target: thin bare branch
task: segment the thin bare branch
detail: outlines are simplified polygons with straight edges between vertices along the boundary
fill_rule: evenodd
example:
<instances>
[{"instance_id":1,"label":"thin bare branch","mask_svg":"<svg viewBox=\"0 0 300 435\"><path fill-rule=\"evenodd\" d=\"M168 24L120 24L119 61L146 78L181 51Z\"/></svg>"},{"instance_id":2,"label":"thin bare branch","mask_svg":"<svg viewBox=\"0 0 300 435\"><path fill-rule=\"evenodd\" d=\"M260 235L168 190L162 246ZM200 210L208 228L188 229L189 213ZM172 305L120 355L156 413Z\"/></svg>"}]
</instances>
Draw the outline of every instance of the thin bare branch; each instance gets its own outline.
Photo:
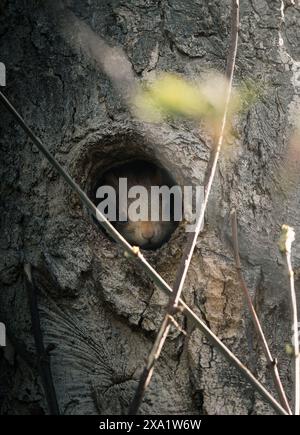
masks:
<instances>
[{"instance_id":1,"label":"thin bare branch","mask_svg":"<svg viewBox=\"0 0 300 435\"><path fill-rule=\"evenodd\" d=\"M44 345L44 341L40 321L36 291L32 276L31 265L26 263L24 266L24 271L27 283L28 298L31 315L32 327L36 350L37 356L37 363L45 393L46 398L50 415L60 415L52 374L49 351Z\"/></svg>"},{"instance_id":2,"label":"thin bare branch","mask_svg":"<svg viewBox=\"0 0 300 435\"><path fill-rule=\"evenodd\" d=\"M282 232L283 246L280 248L285 252L287 265L290 281L290 297L292 317L293 341L294 372L295 409L295 415L300 415L300 366L299 343L299 331L297 309L297 303L294 280L294 273L292 265L291 254L292 243L295 239L295 234L294 229L286 225L282 225Z\"/></svg>"},{"instance_id":3,"label":"thin bare branch","mask_svg":"<svg viewBox=\"0 0 300 435\"><path fill-rule=\"evenodd\" d=\"M276 390L281 404L291 416L292 413L279 375L277 360L273 358L268 345L263 331L258 317L256 312L244 278L242 272L239 250L237 223L236 211L232 209L231 214L232 235L234 252L236 267L238 275L244 295L256 332L258 338L267 361L267 366L271 372Z\"/></svg>"},{"instance_id":4,"label":"thin bare branch","mask_svg":"<svg viewBox=\"0 0 300 435\"><path fill-rule=\"evenodd\" d=\"M168 305L165 316L160 327L159 331L148 358L137 389L129 410L129 414L136 414L141 404L147 387L151 379L155 362L159 359L160 352L168 335L171 326L170 317L176 310L179 302L198 237L203 224L208 201L215 176L219 157L224 138L225 130L227 122L229 105L230 101L237 49L239 22L239 0L232 0L231 23L231 35L227 59L226 74L228 81L226 92L224 111L216 144L212 150L209 165L209 177L200 214L196 223L195 230L189 234L183 255L177 273L173 288L173 292Z\"/></svg>"}]
</instances>

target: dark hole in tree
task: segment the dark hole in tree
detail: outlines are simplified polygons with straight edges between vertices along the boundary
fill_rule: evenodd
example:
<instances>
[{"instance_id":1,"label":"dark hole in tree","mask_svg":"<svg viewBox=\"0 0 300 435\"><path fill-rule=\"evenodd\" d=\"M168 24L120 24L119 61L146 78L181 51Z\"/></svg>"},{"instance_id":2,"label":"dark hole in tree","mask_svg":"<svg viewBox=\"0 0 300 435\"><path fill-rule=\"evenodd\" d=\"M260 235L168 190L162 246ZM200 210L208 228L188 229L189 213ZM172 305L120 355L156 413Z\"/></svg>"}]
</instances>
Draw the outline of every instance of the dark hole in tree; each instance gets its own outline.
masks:
<instances>
[{"instance_id":1,"label":"dark hole in tree","mask_svg":"<svg viewBox=\"0 0 300 435\"><path fill-rule=\"evenodd\" d=\"M109 168L94 175L91 185L90 197L96 206L104 200L108 200L110 193L98 188L103 188L103 186L108 186L116 192L115 199L109 202L110 206L103 204L103 210L106 214L109 208L115 211L116 216L107 216L116 229L133 245L141 247L143 249L153 250L159 248L168 241L179 223L174 218L174 210L175 206L182 208L182 200L177 195L177 204L174 192L168 189L178 185L166 169L154 163L145 160L137 159L118 164ZM156 186L161 189L154 194L152 186ZM132 219L132 213L137 212L138 218ZM153 220L152 210L156 210L156 214ZM127 205L123 202L126 195L127 197ZM141 186L142 192L139 191Z\"/></svg>"}]
</instances>

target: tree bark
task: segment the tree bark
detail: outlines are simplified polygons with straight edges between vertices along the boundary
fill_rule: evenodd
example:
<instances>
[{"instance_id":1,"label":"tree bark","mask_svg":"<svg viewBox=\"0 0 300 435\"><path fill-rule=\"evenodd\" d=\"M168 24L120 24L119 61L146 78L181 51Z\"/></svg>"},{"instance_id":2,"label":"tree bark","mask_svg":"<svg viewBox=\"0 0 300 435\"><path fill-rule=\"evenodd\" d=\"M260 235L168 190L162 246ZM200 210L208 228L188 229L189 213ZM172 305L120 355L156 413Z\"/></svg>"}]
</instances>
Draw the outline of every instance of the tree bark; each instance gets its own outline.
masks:
<instances>
[{"instance_id":1,"label":"tree bark","mask_svg":"<svg viewBox=\"0 0 300 435\"><path fill-rule=\"evenodd\" d=\"M0 319L8 329L8 346L0 351L0 409L3 414L48 414L43 387L35 360L35 351L23 263L30 263L38 292L38 301L45 346L54 345L51 355L52 373L61 414L126 414L141 372L162 319L167 300L151 282L93 222L78 199L1 106L1 162ZM300 247L297 237L300 229L298 167L288 159L289 143L300 99L300 62L299 39L300 7L284 0L242 0L241 5L241 24L235 83L246 81L262 89L258 98L235 122L233 139L224 149L204 228L197 245L183 294L186 301L254 373L273 391L272 381L245 306L235 267L231 244L230 211L233 206L238 212L240 250L245 276L273 354L278 357L281 376L291 401L291 361L284 347L291 339L288 292L289 283L284 260L276 247L282 223L293 225L296 233L293 256L297 290L299 294ZM89 192L94 174L116 162L138 157L162 164L183 184L203 184L211 145L210 137L194 123L177 121L149 127L134 118L115 83L72 39L72 32L58 26L46 2L16 0L12 3L1 0L0 5L0 59L7 67L7 85L4 91L39 137L85 191ZM71 10L110 46L122 49L132 68L134 79L142 82L153 78L162 71L174 72L190 79L198 79L210 68L224 72L230 25L230 1L162 0L113 0L109 2L93 1L68 2ZM273 412L201 334L179 317L178 321L188 332L187 338L174 328L166 344L141 408L141 414L269 414ZM173 283L187 234L180 224L169 242L158 250L145 252L146 257L169 284Z\"/></svg>"}]
</instances>

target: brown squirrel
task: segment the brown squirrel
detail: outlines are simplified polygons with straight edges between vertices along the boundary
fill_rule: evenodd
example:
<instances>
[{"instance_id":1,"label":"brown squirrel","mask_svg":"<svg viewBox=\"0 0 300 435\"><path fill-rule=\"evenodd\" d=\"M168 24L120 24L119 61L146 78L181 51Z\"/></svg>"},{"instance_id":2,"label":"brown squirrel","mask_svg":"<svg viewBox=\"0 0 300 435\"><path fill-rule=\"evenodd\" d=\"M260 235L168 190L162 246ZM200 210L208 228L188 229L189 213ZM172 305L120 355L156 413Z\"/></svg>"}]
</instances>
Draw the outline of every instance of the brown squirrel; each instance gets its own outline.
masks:
<instances>
[{"instance_id":1,"label":"brown squirrel","mask_svg":"<svg viewBox=\"0 0 300 435\"><path fill-rule=\"evenodd\" d=\"M151 204L151 187L156 186L160 187L163 186L171 187L176 185L166 171L149 162L139 160L135 160L110 169L103 175L100 185L113 187L116 193L116 204L115 202L117 220L111 222L128 242L144 249L154 249L160 247L168 240L178 223L174 221L173 203L172 196L170 201L166 203L160 194L157 198L156 204ZM141 200L140 204L144 210L148 211L146 219L142 219L134 220L130 219L130 208L138 197ZM133 195L129 194L130 189L137 186L145 188L148 194L145 200L145 196ZM156 220L151 220L151 206L157 207L159 204L159 212ZM120 179L127 179L126 186L126 192L120 190ZM120 198L124 197L124 192L127 198L125 205L126 209L120 209ZM170 219L164 221L162 211L170 214ZM117 218L125 211L126 220L123 221Z\"/></svg>"}]
</instances>

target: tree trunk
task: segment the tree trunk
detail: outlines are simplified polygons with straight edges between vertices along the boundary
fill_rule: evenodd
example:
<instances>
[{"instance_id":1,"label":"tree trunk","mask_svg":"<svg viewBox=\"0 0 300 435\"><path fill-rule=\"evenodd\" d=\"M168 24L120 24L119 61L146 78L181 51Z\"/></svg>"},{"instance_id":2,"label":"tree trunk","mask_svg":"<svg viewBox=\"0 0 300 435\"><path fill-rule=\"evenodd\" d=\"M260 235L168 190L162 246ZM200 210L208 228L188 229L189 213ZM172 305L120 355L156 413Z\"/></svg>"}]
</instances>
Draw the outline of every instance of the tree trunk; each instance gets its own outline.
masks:
<instances>
[{"instance_id":1,"label":"tree trunk","mask_svg":"<svg viewBox=\"0 0 300 435\"><path fill-rule=\"evenodd\" d=\"M0 351L0 405L3 414L24 414L49 413L40 376L34 364L35 350L24 272L24 263L32 264L45 343L55 346L51 353L51 366L61 414L123 414L127 412L145 361L161 322L167 300L134 262L125 258L121 249L96 226L75 196L1 105L1 215L0 320L7 325L8 345ZM273 353L279 359L279 368L288 396L292 401L292 363L284 348L292 336L288 301L289 283L284 261L277 248L281 223L293 225L297 236L300 229L298 168L288 166L288 148L300 94L299 7L286 0L241 0L241 25L235 82L247 81L261 90L257 99L236 121L233 140L224 149L209 205L205 227L199 238L184 290L184 299L238 357L273 391L272 383L244 303L233 261L229 215L232 206L238 211L240 246L245 275ZM6 65L7 85L4 91L44 143L84 190L89 191L93 175L114 163L136 157L161 164L172 173L180 184L203 184L212 141L197 125L179 121L149 126L134 118L115 83L72 38L72 28L59 27L46 1L2 1L0 24L0 61ZM161 71L174 72L190 79L201 77L209 68L224 72L230 25L230 1L164 0L68 1L73 12L110 46L122 49L130 63L137 81L151 80ZM200 333L179 316L178 320L189 335L185 336L174 328L167 342L140 410L144 414L272 414L272 410ZM183 225L179 225L169 241L159 249L145 252L145 256L169 284L173 283L186 238ZM295 270L300 267L300 245L296 239L293 254Z\"/></svg>"}]
</instances>

